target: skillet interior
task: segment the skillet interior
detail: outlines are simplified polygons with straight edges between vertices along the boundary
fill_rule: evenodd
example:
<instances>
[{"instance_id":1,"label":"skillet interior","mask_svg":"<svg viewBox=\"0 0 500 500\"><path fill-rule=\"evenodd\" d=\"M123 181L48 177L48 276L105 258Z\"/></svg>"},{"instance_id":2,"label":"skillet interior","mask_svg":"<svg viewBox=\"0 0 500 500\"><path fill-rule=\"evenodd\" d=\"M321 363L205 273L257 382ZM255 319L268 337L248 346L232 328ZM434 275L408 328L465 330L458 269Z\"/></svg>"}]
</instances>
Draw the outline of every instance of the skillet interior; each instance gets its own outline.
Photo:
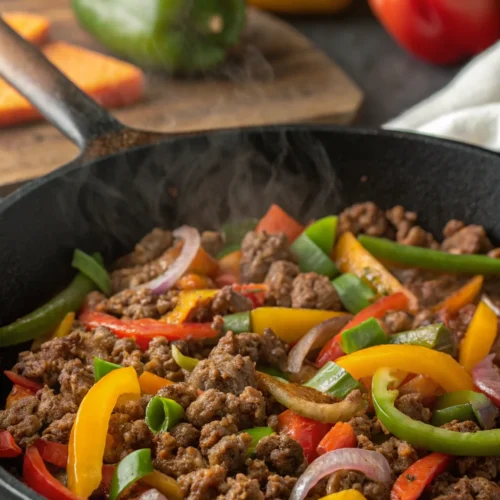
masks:
<instances>
[{"instance_id":1,"label":"skillet interior","mask_svg":"<svg viewBox=\"0 0 500 500\"><path fill-rule=\"evenodd\" d=\"M0 204L0 267L3 271L0 283L0 326L38 306L67 284L72 273L69 263L74 248L102 252L107 262L128 250L148 231L157 225L172 227L185 223L204 228L216 227L227 219L263 215L271 202L277 202L287 211L303 221L328 213L336 213L349 204L372 199L384 209L399 204L418 212L420 222L437 236L448 219L455 218L484 225L494 241L500 241L500 214L496 208L500 197L500 157L481 149L453 143L410 135L376 131L356 131L333 128L292 127L249 131L227 131L168 140L155 147L142 148L104 159L84 167L75 163L29 185ZM11 367L19 349L2 349L0 353L0 370ZM11 481L10 476L0 469L0 481ZM10 496L2 491L1 498L39 498ZM2 378L3 393L11 386Z\"/></svg>"}]
</instances>

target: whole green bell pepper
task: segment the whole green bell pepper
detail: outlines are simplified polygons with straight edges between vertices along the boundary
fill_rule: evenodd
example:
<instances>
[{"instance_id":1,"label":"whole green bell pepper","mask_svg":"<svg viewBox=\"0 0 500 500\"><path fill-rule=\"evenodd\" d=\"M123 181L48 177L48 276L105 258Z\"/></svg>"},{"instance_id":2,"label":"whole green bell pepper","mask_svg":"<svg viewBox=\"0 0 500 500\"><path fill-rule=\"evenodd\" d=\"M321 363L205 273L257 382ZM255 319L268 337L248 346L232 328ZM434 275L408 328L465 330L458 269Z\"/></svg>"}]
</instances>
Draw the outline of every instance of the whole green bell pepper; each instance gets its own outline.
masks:
<instances>
[{"instance_id":1,"label":"whole green bell pepper","mask_svg":"<svg viewBox=\"0 0 500 500\"><path fill-rule=\"evenodd\" d=\"M79 22L91 35L116 54L138 65L178 72L194 72L212 69L224 60L229 49L237 44L245 24L246 14L245 0L98 0L72 0L72 8Z\"/></svg>"}]
</instances>

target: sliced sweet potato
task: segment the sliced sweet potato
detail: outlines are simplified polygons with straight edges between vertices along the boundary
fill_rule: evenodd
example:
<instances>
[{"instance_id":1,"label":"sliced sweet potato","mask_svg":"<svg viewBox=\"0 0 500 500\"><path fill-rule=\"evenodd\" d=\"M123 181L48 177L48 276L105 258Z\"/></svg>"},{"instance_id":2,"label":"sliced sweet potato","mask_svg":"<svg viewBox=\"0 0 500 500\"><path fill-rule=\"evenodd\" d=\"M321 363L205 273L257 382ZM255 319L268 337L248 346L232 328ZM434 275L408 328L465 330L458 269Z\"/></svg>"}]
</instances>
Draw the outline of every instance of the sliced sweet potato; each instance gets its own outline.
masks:
<instances>
[{"instance_id":1,"label":"sliced sweet potato","mask_svg":"<svg viewBox=\"0 0 500 500\"><path fill-rule=\"evenodd\" d=\"M44 54L70 79L79 87L105 107L110 108L126 106L136 102L142 97L144 86L144 75L142 71L133 65L99 53L63 42L54 42L47 45L43 48ZM0 128L38 119L40 118L40 114L31 104L4 81L0 79Z\"/></svg>"},{"instance_id":2,"label":"sliced sweet potato","mask_svg":"<svg viewBox=\"0 0 500 500\"><path fill-rule=\"evenodd\" d=\"M33 44L40 45L47 39L50 23L46 17L36 14L21 12L9 12L2 15L2 18L16 31L22 36Z\"/></svg>"}]
</instances>

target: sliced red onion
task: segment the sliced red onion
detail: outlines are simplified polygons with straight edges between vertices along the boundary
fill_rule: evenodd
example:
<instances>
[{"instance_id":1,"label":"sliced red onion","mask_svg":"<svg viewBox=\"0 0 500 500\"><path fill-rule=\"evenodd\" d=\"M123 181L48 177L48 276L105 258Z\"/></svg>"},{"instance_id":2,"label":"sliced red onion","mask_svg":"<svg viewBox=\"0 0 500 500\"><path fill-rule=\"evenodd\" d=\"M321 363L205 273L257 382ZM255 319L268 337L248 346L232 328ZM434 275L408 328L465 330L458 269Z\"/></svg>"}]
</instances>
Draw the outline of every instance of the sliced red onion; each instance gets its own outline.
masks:
<instances>
[{"instance_id":1,"label":"sliced red onion","mask_svg":"<svg viewBox=\"0 0 500 500\"><path fill-rule=\"evenodd\" d=\"M481 298L481 299L496 315L500 317L500 310L492 301L486 294L483 294Z\"/></svg>"},{"instance_id":2,"label":"sliced red onion","mask_svg":"<svg viewBox=\"0 0 500 500\"><path fill-rule=\"evenodd\" d=\"M139 498L139 500L168 500L166 497L155 489L151 489L142 494Z\"/></svg>"},{"instance_id":3,"label":"sliced red onion","mask_svg":"<svg viewBox=\"0 0 500 500\"><path fill-rule=\"evenodd\" d=\"M183 226L173 231L173 237L185 240L180 254L171 266L164 273L145 285L140 285L151 289L153 293L160 294L165 292L174 286L179 279L187 270L199 251L201 243L201 238L198 230L189 226Z\"/></svg>"},{"instance_id":4,"label":"sliced red onion","mask_svg":"<svg viewBox=\"0 0 500 500\"><path fill-rule=\"evenodd\" d=\"M490 398L496 406L500 407L500 373L493 361L495 358L495 354L491 354L486 357L474 367L472 373L474 382L480 391Z\"/></svg>"},{"instance_id":5,"label":"sliced red onion","mask_svg":"<svg viewBox=\"0 0 500 500\"><path fill-rule=\"evenodd\" d=\"M352 315L345 315L336 317L326 320L312 328L291 350L288 357L287 371L294 373L300 372L303 362L310 351L315 348L322 347L326 342L339 333L344 326L352 319Z\"/></svg>"},{"instance_id":6,"label":"sliced red onion","mask_svg":"<svg viewBox=\"0 0 500 500\"><path fill-rule=\"evenodd\" d=\"M391 482L391 468L386 458L379 452L353 448L345 448L329 452L321 456L314 461L299 478L293 489L289 500L301 500L305 499L309 491L323 478L339 470L355 470L363 473L369 478L377 482L387 483Z\"/></svg>"}]
</instances>

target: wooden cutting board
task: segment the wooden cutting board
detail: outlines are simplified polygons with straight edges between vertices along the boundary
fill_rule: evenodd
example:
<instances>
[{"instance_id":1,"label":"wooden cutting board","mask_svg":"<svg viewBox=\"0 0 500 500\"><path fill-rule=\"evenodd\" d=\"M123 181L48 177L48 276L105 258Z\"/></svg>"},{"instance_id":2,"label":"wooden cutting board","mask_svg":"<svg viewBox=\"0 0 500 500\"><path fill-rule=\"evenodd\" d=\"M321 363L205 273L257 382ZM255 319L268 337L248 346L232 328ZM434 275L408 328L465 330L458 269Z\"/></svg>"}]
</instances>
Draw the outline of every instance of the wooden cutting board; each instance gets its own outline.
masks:
<instances>
[{"instance_id":1,"label":"wooden cutting board","mask_svg":"<svg viewBox=\"0 0 500 500\"><path fill-rule=\"evenodd\" d=\"M153 73L147 75L147 91L143 102L128 108L115 111L115 115L126 124L139 128L165 132L175 132L299 122L338 124L346 124L354 119L362 101L362 92L341 69L305 37L287 24L273 16L256 10L250 10L248 22L242 46L237 58L220 71L218 76L207 76L203 78L173 79L161 74ZM43 123L0 130L0 188L4 193L23 182L44 174L73 159L78 153L77 149L53 127ZM107 52L79 27L73 17L67 0L0 0L0 12L15 11L37 12L47 16L52 22L51 39L63 40L97 50Z\"/></svg>"}]
</instances>

